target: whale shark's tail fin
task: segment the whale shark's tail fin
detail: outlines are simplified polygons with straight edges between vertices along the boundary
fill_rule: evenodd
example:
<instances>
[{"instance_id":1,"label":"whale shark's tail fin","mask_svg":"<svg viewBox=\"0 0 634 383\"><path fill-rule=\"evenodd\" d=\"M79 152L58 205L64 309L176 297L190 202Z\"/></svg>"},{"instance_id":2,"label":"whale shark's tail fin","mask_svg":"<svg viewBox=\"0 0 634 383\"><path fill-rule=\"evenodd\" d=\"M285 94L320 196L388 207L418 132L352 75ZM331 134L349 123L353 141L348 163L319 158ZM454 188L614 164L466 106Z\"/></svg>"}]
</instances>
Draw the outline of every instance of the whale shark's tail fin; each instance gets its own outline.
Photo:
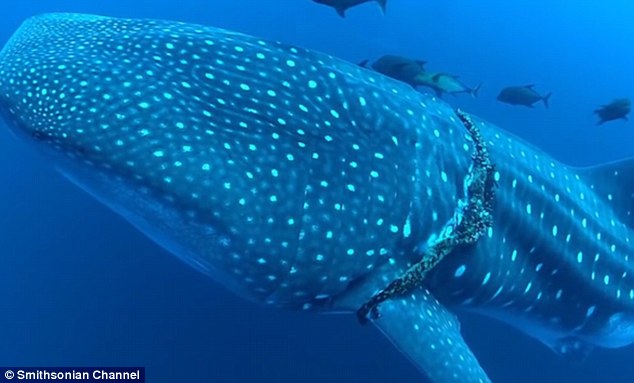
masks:
<instances>
[{"instance_id":1,"label":"whale shark's tail fin","mask_svg":"<svg viewBox=\"0 0 634 383\"><path fill-rule=\"evenodd\" d=\"M420 289L401 299L388 300L382 303L380 309L381 317L373 322L392 342L403 353L434 383L489 383L491 382L460 334L460 325L456 317L443 306L425 289Z\"/></svg>"},{"instance_id":2,"label":"whale shark's tail fin","mask_svg":"<svg viewBox=\"0 0 634 383\"><path fill-rule=\"evenodd\" d=\"M622 160L590 167L577 169L579 173L590 186L601 197L613 208L615 213L623 223L627 224L629 227L634 228L634 158Z\"/></svg>"}]
</instances>

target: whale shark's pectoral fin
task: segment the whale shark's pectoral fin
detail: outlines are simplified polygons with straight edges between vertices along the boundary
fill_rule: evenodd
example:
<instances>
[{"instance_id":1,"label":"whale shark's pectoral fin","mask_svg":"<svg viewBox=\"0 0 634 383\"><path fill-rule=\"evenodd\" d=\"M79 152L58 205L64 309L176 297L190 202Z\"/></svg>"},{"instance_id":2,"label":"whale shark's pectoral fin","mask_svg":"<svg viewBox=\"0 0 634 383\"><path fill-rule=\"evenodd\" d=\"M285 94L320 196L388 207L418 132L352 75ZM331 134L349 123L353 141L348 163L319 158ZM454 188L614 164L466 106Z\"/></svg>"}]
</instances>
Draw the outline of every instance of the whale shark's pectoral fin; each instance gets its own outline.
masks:
<instances>
[{"instance_id":1,"label":"whale shark's pectoral fin","mask_svg":"<svg viewBox=\"0 0 634 383\"><path fill-rule=\"evenodd\" d=\"M425 289L416 289L408 296L386 301L381 305L380 318L372 320L374 324L391 340L396 347L413 361L420 370L434 383L481 383L490 382L488 377L463 339L460 333L460 325L456 317L443 306Z\"/></svg>"}]
</instances>

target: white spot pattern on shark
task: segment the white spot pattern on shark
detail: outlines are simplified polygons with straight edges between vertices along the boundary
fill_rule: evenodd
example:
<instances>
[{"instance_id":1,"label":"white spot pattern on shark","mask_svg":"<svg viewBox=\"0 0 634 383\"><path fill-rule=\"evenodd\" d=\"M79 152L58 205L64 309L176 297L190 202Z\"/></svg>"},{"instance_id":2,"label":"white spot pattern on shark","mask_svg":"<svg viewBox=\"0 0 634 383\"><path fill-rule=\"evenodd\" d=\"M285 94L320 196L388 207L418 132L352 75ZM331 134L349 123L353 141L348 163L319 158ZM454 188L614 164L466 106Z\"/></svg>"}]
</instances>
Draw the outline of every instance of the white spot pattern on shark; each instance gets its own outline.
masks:
<instances>
[{"instance_id":1,"label":"white spot pattern on shark","mask_svg":"<svg viewBox=\"0 0 634 383\"><path fill-rule=\"evenodd\" d=\"M271 305L316 311L353 310L420 258L419 246L431 242L453 213L469 167L473 144L447 103L417 93L405 85L327 55L216 28L158 20L129 20L77 14L52 14L27 20L0 53L0 111L18 135L36 143L65 175L98 198L172 253L245 297ZM461 336L458 323L449 309L469 309L506 321L565 355L578 355L593 346L618 347L634 342L634 273L631 254L634 162L628 161L587 169L571 168L482 120L477 125L488 144L498 187L493 228L474 246L450 254L429 275L428 283L410 295L383 304L384 317L374 323L436 383L489 381Z\"/></svg>"}]
</instances>

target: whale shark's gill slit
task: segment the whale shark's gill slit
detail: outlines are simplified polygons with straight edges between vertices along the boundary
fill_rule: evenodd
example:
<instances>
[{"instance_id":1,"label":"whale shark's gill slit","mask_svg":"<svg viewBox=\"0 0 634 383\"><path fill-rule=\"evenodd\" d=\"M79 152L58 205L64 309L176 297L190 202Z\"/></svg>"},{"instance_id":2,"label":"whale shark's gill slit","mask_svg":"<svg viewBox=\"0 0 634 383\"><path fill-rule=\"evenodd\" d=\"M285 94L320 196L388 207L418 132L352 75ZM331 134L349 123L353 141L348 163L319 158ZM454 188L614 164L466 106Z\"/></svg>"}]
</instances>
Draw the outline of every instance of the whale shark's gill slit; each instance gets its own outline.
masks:
<instances>
[{"instance_id":1,"label":"whale shark's gill slit","mask_svg":"<svg viewBox=\"0 0 634 383\"><path fill-rule=\"evenodd\" d=\"M291 249L292 257L287 261L287 267L285 272L281 273L282 277L279 281L278 287L270 292L265 299L266 302L270 304L279 304L280 300L278 296L283 290L287 290L289 287L290 280L296 272L298 266L298 258L300 255L300 245L302 238L302 233L305 233L306 228L304 218L304 210L308 192L310 186L308 182L304 188L302 201L304 201L301 208L300 207L301 212L298 217L301 224L297 225L297 229L295 247ZM302 306L303 310L308 310L312 308L312 303L306 302ZM307 296L306 298L307 302L309 300Z\"/></svg>"}]
</instances>

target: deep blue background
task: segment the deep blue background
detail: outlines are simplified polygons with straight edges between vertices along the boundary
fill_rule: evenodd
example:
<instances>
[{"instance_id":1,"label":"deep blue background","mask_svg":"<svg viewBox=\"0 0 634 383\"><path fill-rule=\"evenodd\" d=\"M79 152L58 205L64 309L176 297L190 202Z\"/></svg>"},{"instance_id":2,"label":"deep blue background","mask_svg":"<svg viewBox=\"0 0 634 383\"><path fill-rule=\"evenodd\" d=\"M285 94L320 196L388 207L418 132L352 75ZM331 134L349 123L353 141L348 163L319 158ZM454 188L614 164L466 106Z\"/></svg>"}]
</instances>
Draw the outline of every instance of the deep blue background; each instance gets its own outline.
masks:
<instances>
[{"instance_id":1,"label":"deep blue background","mask_svg":"<svg viewBox=\"0 0 634 383\"><path fill-rule=\"evenodd\" d=\"M177 261L101 205L54 173L49 166L0 128L0 365L146 365L149 382L351 382L422 381L416 370L374 328L358 326L352 316L291 313L262 308L240 300ZM25 17L51 11L88 12L114 16L166 18L219 26L324 51L355 62L392 52L428 60L428 69L458 73L467 84L484 83L479 99L447 97L451 103L476 113L525 138L566 163L588 165L634 155L634 131L632 125L621 121L595 127L594 107L617 97L634 97L632 67L634 56L634 5L625 0L583 0L480 1L390 0L385 18L372 3L351 10L344 21L333 10L305 0L52 1L9 0L2 3L0 41L5 41ZM494 382L630 382L634 380L634 349L598 350L583 364L569 364L532 339L486 319L463 316L463 332ZM494 101L501 86L535 83L539 92L553 91L550 110L514 107Z\"/></svg>"}]
</instances>

